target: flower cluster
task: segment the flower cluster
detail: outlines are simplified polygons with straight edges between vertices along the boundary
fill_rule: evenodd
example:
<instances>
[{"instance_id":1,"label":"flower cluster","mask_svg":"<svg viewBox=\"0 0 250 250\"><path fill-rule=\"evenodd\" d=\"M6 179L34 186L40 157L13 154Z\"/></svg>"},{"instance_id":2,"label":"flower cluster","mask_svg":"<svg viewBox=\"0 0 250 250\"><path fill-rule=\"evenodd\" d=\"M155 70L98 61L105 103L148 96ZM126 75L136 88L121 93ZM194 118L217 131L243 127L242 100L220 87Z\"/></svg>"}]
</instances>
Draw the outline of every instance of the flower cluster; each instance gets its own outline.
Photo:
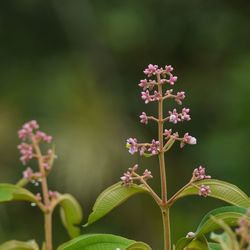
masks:
<instances>
[{"instance_id":1,"label":"flower cluster","mask_svg":"<svg viewBox=\"0 0 250 250\"><path fill-rule=\"evenodd\" d=\"M194 169L193 174L192 180L195 181L207 179L211 179L211 176L210 175L206 175L206 169L204 167L200 166L199 167Z\"/></svg>"},{"instance_id":2,"label":"flower cluster","mask_svg":"<svg viewBox=\"0 0 250 250\"><path fill-rule=\"evenodd\" d=\"M202 196L207 197L211 192L210 186L206 185L203 185L197 186L194 182L207 179L211 179L211 177L210 175L206 175L206 169L204 167L200 166L199 167L194 169L191 180L192 185L193 185L199 189L199 195Z\"/></svg>"},{"instance_id":3,"label":"flower cluster","mask_svg":"<svg viewBox=\"0 0 250 250\"><path fill-rule=\"evenodd\" d=\"M211 192L211 191L210 187L205 185L201 185L199 189L199 195L202 196L207 197Z\"/></svg>"},{"instance_id":4,"label":"flower cluster","mask_svg":"<svg viewBox=\"0 0 250 250\"><path fill-rule=\"evenodd\" d=\"M166 65L165 67L160 67L157 65L149 64L147 68L143 71L147 78L139 81L141 82L137 85L142 88L141 97L143 101L147 104L154 101L162 102L167 99L173 99L177 104L182 105L182 103L185 98L185 91L178 91L175 95L173 89L167 89L164 93L163 89L163 85L174 85L177 80L177 76L174 76L173 73L174 68L170 65ZM168 110L168 114L165 118L149 116L144 112L139 116L140 122L144 124L148 124L149 120L153 120L159 123L163 123L167 122L177 124L178 122L189 121L191 120L190 113L190 109L184 107L179 113L176 108L169 112ZM142 156L146 152L152 155L158 154L160 149L159 141L153 139L151 143L138 143L137 138L129 138L127 141L127 148L129 149L129 153L132 154L139 152ZM164 147L162 147L164 151L167 151L172 145L174 141L180 141L180 147L183 148L187 144L193 145L197 143L196 138L192 136L187 133L185 133L183 137L179 136L178 132L172 133L172 129L165 129L163 135L167 141ZM151 79L152 76L156 79ZM169 140L172 143L168 143Z\"/></svg>"},{"instance_id":5,"label":"flower cluster","mask_svg":"<svg viewBox=\"0 0 250 250\"><path fill-rule=\"evenodd\" d=\"M139 151L140 155L144 155L146 151L147 152L150 154L154 155L158 154L159 150L159 141L158 141L154 139L153 138L151 143L137 143L137 139L135 138L130 138L126 140L128 141L127 142L126 146L129 150L129 153L132 154L133 154Z\"/></svg>"},{"instance_id":6,"label":"flower cluster","mask_svg":"<svg viewBox=\"0 0 250 250\"><path fill-rule=\"evenodd\" d=\"M143 180L145 181L153 177L150 170L146 169L143 174L141 176L136 173L137 169L138 171L138 166L137 164L130 168L129 168L127 172L125 172L121 178L122 184L125 186L130 186L136 180Z\"/></svg>"},{"instance_id":7,"label":"flower cluster","mask_svg":"<svg viewBox=\"0 0 250 250\"><path fill-rule=\"evenodd\" d=\"M18 147L19 151L21 155L20 160L23 165L27 165L30 160L34 158L40 158L41 162L41 167L44 168L44 171L49 171L51 167L53 159L56 157L52 149L49 149L45 155L42 155L39 144L43 142L48 143L52 143L52 136L48 135L45 133L39 130L39 126L35 119L26 123L22 126L21 130L18 131L18 135L22 142ZM23 170L23 178L29 181L38 181L42 176L41 171L37 172L33 172L33 170L28 166L24 172Z\"/></svg>"}]
</instances>

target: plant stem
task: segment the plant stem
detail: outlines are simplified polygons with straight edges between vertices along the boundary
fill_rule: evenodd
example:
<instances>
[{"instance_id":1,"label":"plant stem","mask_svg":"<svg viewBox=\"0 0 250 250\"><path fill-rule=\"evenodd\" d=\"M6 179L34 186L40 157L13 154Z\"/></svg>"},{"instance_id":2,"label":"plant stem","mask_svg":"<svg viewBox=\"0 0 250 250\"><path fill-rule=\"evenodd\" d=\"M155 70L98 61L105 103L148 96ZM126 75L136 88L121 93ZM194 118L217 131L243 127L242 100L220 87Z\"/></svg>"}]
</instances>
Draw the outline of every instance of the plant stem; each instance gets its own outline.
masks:
<instances>
[{"instance_id":1,"label":"plant stem","mask_svg":"<svg viewBox=\"0 0 250 250\"><path fill-rule=\"evenodd\" d=\"M164 250L171 250L171 237L170 232L171 234L170 227L170 220L169 211L169 207L166 207L161 209L162 215L163 226L164 232Z\"/></svg>"},{"instance_id":2,"label":"plant stem","mask_svg":"<svg viewBox=\"0 0 250 250\"><path fill-rule=\"evenodd\" d=\"M47 178L45 170L43 166L43 157L40 149L38 144L35 139L34 137L32 140L34 148L36 152L38 161L39 169L42 175L41 181L42 187L42 191L44 203L45 207L47 208L45 212L44 210L44 217L45 235L45 242L46 250L52 250L52 212L53 212L50 208L49 190L48 189Z\"/></svg>"},{"instance_id":3,"label":"plant stem","mask_svg":"<svg viewBox=\"0 0 250 250\"><path fill-rule=\"evenodd\" d=\"M148 184L141 176L135 173L133 173L140 181L148 190L153 198L159 206L161 206L162 200L160 198Z\"/></svg>"},{"instance_id":4,"label":"plant stem","mask_svg":"<svg viewBox=\"0 0 250 250\"><path fill-rule=\"evenodd\" d=\"M167 202L167 189L166 170L164 152L163 130L164 119L163 118L163 109L162 86L160 76L160 74L157 74L158 90L158 92L161 97L159 100L158 105L158 138L160 146L159 147L159 164L160 168L161 184L161 192L162 204L161 208L162 214L163 227L164 239L164 250L171 250L171 244L170 225L169 208L170 207L166 206Z\"/></svg>"}]
</instances>

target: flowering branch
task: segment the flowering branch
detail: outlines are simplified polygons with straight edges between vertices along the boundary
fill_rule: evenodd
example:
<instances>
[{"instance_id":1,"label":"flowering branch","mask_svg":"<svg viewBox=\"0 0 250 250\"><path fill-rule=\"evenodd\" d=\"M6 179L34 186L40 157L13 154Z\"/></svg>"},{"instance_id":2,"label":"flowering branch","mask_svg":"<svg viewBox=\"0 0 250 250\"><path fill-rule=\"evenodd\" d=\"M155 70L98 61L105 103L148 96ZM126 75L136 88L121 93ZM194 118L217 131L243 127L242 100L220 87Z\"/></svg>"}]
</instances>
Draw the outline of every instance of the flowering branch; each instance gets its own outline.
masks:
<instances>
[{"instance_id":1,"label":"flowering branch","mask_svg":"<svg viewBox=\"0 0 250 250\"><path fill-rule=\"evenodd\" d=\"M156 65L149 64L144 73L149 79L142 79L138 85L142 88L141 97L145 104L152 102L158 102L158 113L157 118L153 116L147 115L144 111L139 117L141 123L146 124L151 120L158 123L158 138L146 143L138 143L137 138L129 138L126 145L130 154L134 154L138 152L142 156L152 156L157 155L159 159L159 165L161 184L161 199L156 193L147 183L145 179L145 171L143 176L141 176L136 173L137 165L127 171L121 178L123 185L128 186L134 181L139 180L148 190L160 208L162 213L163 226L164 230L164 250L171 250L170 224L169 211L170 206L174 203L178 195L186 188L191 185L197 186L199 189L199 194L202 196L207 196L211 191L209 186L200 185L200 187L195 184L195 181L210 177L205 175L205 168L201 167L194 170L192 178L188 183L169 199L167 195L167 187L165 153L170 150L173 145L176 141L180 143L180 148L183 148L186 144L193 145L197 143L196 138L192 136L187 132L181 137L177 131L173 133L171 128L164 129L165 123L177 124L177 123L191 120L190 109L185 107L179 113L175 107L172 111L168 111L168 115L166 117L163 108L163 104L165 100L172 99L179 105L181 105L186 96L184 91L180 91L174 94L172 89L163 90L164 85L168 85L173 86L177 80L177 76L173 76L173 68L170 64L161 69ZM152 76L156 79L151 79Z\"/></svg>"},{"instance_id":2,"label":"flowering branch","mask_svg":"<svg viewBox=\"0 0 250 250\"><path fill-rule=\"evenodd\" d=\"M47 177L50 172L52 168L54 159L55 157L54 150L50 149L48 150L46 155L43 155L40 148L40 143L52 143L52 136L48 135L43 132L38 130L39 126L35 120L29 122L24 124L21 130L19 130L18 135L22 142L18 147L21 155L20 159L23 165L27 165L30 160L34 158L38 161L38 171L34 173L31 167L27 167L23 174L23 179L26 180L18 183L20 185L25 185L29 182L33 183L37 186L41 182L42 192L42 198L40 193L36 194L37 203L36 203L41 210L44 214L45 232L45 240L46 250L52 250L52 215L55 205L57 201L57 192L49 191L47 181Z\"/></svg>"}]
</instances>

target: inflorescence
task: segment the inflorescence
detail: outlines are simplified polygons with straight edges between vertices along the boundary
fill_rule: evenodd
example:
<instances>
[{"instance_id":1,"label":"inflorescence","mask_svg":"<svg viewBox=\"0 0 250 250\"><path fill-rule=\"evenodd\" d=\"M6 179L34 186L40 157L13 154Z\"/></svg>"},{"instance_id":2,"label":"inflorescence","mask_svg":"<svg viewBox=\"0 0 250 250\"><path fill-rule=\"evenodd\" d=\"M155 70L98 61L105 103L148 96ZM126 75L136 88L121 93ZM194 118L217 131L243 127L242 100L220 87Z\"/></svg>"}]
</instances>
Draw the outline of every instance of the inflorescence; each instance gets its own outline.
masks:
<instances>
[{"instance_id":1,"label":"inflorescence","mask_svg":"<svg viewBox=\"0 0 250 250\"><path fill-rule=\"evenodd\" d=\"M39 130L39 126L35 119L24 124L18 132L19 139L23 142L17 146L19 150L21 155L20 160L23 165L27 165L34 157L38 162L39 167L38 171L33 171L31 167L27 167L25 171L23 171L23 179L33 183L37 186L41 182L43 178L46 178L52 168L53 162L56 157L53 149L51 148L47 150L46 154L42 154L40 147L40 143L46 143L51 144L53 137ZM56 197L57 193L53 191L49 191L49 196L51 199ZM42 200L40 193L37 193L36 196L37 202Z\"/></svg>"},{"instance_id":2,"label":"inflorescence","mask_svg":"<svg viewBox=\"0 0 250 250\"><path fill-rule=\"evenodd\" d=\"M177 104L181 105L185 97L185 92L181 91L174 94L173 89L169 89L165 91L164 95L161 95L155 88L159 85L169 85L173 86L177 80L177 76L174 76L172 73L174 69L171 65L167 65L164 69L157 66L159 65L154 65L150 64L144 71L144 74L149 78L155 77L157 79L142 79L138 85L144 90L141 93L141 97L146 104L150 102L156 101L157 102L168 99L174 99ZM177 124L178 122L189 121L191 120L190 114L190 109L185 107L179 112L175 109L168 111L168 115L161 121L157 118L152 116L148 116L145 111L139 116L140 122L147 125L150 119L158 123L161 122L165 123L166 122ZM126 145L129 150L129 153L132 154L138 152L142 155L157 155L159 152L159 141L154 139L149 143L138 143L136 138L129 138ZM164 149L165 152L170 149L169 144L171 141L171 145L176 141L180 141L180 147L183 148L187 144L193 145L197 143L196 138L192 136L187 133L185 133L183 137L180 137L178 132L172 132L172 129L165 129L164 134L166 142Z\"/></svg>"},{"instance_id":3,"label":"inflorescence","mask_svg":"<svg viewBox=\"0 0 250 250\"><path fill-rule=\"evenodd\" d=\"M174 86L178 78L172 74L174 69L171 65L167 65L163 68L157 65L149 64L147 68L143 71L147 78L140 80L139 87L142 87L141 97L145 104L152 102L159 102L159 106L160 108L164 100L173 99L178 105L182 105L183 101L186 96L184 91L180 91L175 94L172 88L163 91L163 86L166 85ZM138 152L141 156L151 156L166 152L171 148L175 141L179 141L181 149L187 144L194 145L197 143L197 139L187 132L181 137L178 132L173 132L172 128L167 128L160 132L159 136L164 138L163 145L160 145L160 141L153 139L149 142L143 143L138 142L137 138L132 138L127 139L126 146L130 154L134 154ZM179 113L175 107L172 111L168 111L166 116L158 115L158 117L148 115L143 111L139 117L141 123L146 124L151 120L162 126L166 123L175 124L182 122L191 120L190 112L189 108L183 107ZM193 184L197 181L210 178L212 177L205 174L205 169L201 166L194 170L190 183L199 189L199 195L206 197L211 193L210 187L205 185L200 185ZM132 184L134 180L145 180L152 177L151 172L146 169L142 176L139 176L136 172L138 165L133 166L135 167L129 169L121 178L122 182L126 187ZM159 111L163 112L159 107Z\"/></svg>"}]
</instances>

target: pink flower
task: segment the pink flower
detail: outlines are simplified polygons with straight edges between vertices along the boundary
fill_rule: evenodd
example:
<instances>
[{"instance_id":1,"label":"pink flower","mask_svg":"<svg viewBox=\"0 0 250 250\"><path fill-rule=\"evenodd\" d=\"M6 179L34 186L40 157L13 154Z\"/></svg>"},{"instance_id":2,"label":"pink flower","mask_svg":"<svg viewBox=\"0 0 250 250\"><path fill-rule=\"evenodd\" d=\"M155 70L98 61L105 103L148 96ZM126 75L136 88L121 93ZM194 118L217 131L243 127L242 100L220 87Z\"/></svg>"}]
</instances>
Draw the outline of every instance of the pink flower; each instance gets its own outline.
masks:
<instances>
[{"instance_id":1,"label":"pink flower","mask_svg":"<svg viewBox=\"0 0 250 250\"><path fill-rule=\"evenodd\" d=\"M185 133L183 138L182 139L181 144L180 142L180 146L182 149L185 145L186 144L194 145L197 144L197 140L196 138L189 135L189 133Z\"/></svg>"},{"instance_id":2,"label":"pink flower","mask_svg":"<svg viewBox=\"0 0 250 250\"><path fill-rule=\"evenodd\" d=\"M182 111L181 116L181 120L184 121L186 120L187 121L191 120L191 118L189 114L190 110L189 108L183 108Z\"/></svg>"},{"instance_id":3,"label":"pink flower","mask_svg":"<svg viewBox=\"0 0 250 250\"><path fill-rule=\"evenodd\" d=\"M181 91L182 92L177 92L175 99L176 102L181 105L182 104L182 100L184 100L185 96L185 92Z\"/></svg>"},{"instance_id":4,"label":"pink flower","mask_svg":"<svg viewBox=\"0 0 250 250\"><path fill-rule=\"evenodd\" d=\"M152 99L148 90L147 90L144 92L145 91L141 92L141 97L145 102L145 104L147 104L152 101Z\"/></svg>"},{"instance_id":5,"label":"pink flower","mask_svg":"<svg viewBox=\"0 0 250 250\"><path fill-rule=\"evenodd\" d=\"M33 170L29 167L24 171L23 172L23 178L29 180L29 182L32 178L33 174Z\"/></svg>"},{"instance_id":6,"label":"pink flower","mask_svg":"<svg viewBox=\"0 0 250 250\"><path fill-rule=\"evenodd\" d=\"M155 74L156 74L157 68L158 70L158 65L149 64L148 67L149 68L147 68L143 71L145 75L148 75L146 76L150 77Z\"/></svg>"},{"instance_id":7,"label":"pink flower","mask_svg":"<svg viewBox=\"0 0 250 250\"><path fill-rule=\"evenodd\" d=\"M166 65L165 68L165 70L167 74L171 73L174 69L171 65Z\"/></svg>"},{"instance_id":8,"label":"pink flower","mask_svg":"<svg viewBox=\"0 0 250 250\"><path fill-rule=\"evenodd\" d=\"M194 169L193 174L193 178L195 181L198 180L209 179L212 177L208 175L206 175L206 169L204 167L200 166L199 167Z\"/></svg>"},{"instance_id":9,"label":"pink flower","mask_svg":"<svg viewBox=\"0 0 250 250\"><path fill-rule=\"evenodd\" d=\"M169 129L165 129L164 133L162 134L167 137L166 138L166 139L170 137L172 134L172 129L167 130Z\"/></svg>"},{"instance_id":10,"label":"pink flower","mask_svg":"<svg viewBox=\"0 0 250 250\"><path fill-rule=\"evenodd\" d=\"M155 100L153 101L160 100L161 96L159 92L155 91L154 92L153 100Z\"/></svg>"},{"instance_id":11,"label":"pink flower","mask_svg":"<svg viewBox=\"0 0 250 250\"><path fill-rule=\"evenodd\" d=\"M157 86L157 82L155 80L151 80L150 78L148 85L149 90L152 90L153 89L156 84Z\"/></svg>"},{"instance_id":12,"label":"pink flower","mask_svg":"<svg viewBox=\"0 0 250 250\"><path fill-rule=\"evenodd\" d=\"M41 131L37 131L35 135L36 140L40 141L41 140L48 143L51 143L52 139L53 139L52 136L48 135L45 133Z\"/></svg>"},{"instance_id":13,"label":"pink flower","mask_svg":"<svg viewBox=\"0 0 250 250\"><path fill-rule=\"evenodd\" d=\"M32 135L34 129L38 129L39 127L38 123L34 120L33 120L31 121L30 121L26 123L22 126L22 129L18 131L18 135L21 140L25 140Z\"/></svg>"},{"instance_id":14,"label":"pink flower","mask_svg":"<svg viewBox=\"0 0 250 250\"><path fill-rule=\"evenodd\" d=\"M174 75L170 74L170 77L167 81L170 85L174 85L177 80L177 76L172 76Z\"/></svg>"},{"instance_id":15,"label":"pink flower","mask_svg":"<svg viewBox=\"0 0 250 250\"><path fill-rule=\"evenodd\" d=\"M175 124L180 121L182 120L179 118L179 114L177 112L175 108L172 112L170 110L169 112L170 116L169 117L169 121Z\"/></svg>"},{"instance_id":16,"label":"pink flower","mask_svg":"<svg viewBox=\"0 0 250 250\"><path fill-rule=\"evenodd\" d=\"M133 182L132 173L128 171L125 173L124 173L122 177L119 178L122 180L123 185L128 186L130 186Z\"/></svg>"},{"instance_id":17,"label":"pink flower","mask_svg":"<svg viewBox=\"0 0 250 250\"><path fill-rule=\"evenodd\" d=\"M146 180L154 177L151 175L151 170L150 172L147 168L144 172L142 177Z\"/></svg>"},{"instance_id":18,"label":"pink flower","mask_svg":"<svg viewBox=\"0 0 250 250\"><path fill-rule=\"evenodd\" d=\"M20 159L23 164L26 165L28 161L32 159L33 157L33 149L31 145L24 143L20 143L22 144L18 145L18 148L21 154L21 155Z\"/></svg>"},{"instance_id":19,"label":"pink flower","mask_svg":"<svg viewBox=\"0 0 250 250\"><path fill-rule=\"evenodd\" d=\"M129 149L129 153L133 155L135 152L139 152L138 151L137 139L135 138L129 138L128 140L127 138L127 142Z\"/></svg>"},{"instance_id":20,"label":"pink flower","mask_svg":"<svg viewBox=\"0 0 250 250\"><path fill-rule=\"evenodd\" d=\"M142 112L141 116L140 114L140 120L141 118L140 122L144 124L148 124L148 118L145 112Z\"/></svg>"},{"instance_id":21,"label":"pink flower","mask_svg":"<svg viewBox=\"0 0 250 250\"><path fill-rule=\"evenodd\" d=\"M202 196L207 197L211 192L211 190L209 186L201 185L199 189L199 195Z\"/></svg>"},{"instance_id":22,"label":"pink flower","mask_svg":"<svg viewBox=\"0 0 250 250\"><path fill-rule=\"evenodd\" d=\"M153 139L149 148L148 147L148 151L152 153L154 155L159 153L159 148L160 144L159 141L157 141Z\"/></svg>"},{"instance_id":23,"label":"pink flower","mask_svg":"<svg viewBox=\"0 0 250 250\"><path fill-rule=\"evenodd\" d=\"M148 86L148 83L146 79L142 80L139 81L141 82L137 85L143 88L143 90L146 90Z\"/></svg>"}]
</instances>

